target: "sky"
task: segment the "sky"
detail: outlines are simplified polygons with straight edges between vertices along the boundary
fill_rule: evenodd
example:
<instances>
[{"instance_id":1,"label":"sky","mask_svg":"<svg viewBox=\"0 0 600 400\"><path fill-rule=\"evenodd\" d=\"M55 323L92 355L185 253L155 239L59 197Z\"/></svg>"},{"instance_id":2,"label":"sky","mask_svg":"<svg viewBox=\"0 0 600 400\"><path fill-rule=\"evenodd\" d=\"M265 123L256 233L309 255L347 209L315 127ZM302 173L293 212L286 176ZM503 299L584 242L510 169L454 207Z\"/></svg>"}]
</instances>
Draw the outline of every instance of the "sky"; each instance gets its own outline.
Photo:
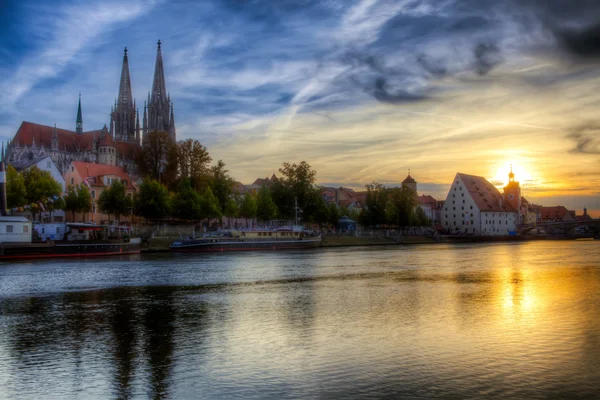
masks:
<instances>
[{"instance_id":1,"label":"sky","mask_svg":"<svg viewBox=\"0 0 600 400\"><path fill-rule=\"evenodd\" d=\"M375 180L390 186L398 185L409 172L418 181L418 191L444 200L456 172L483 176L499 186L506 182L510 163L527 199L547 205L565 205L581 214L583 207L600 218L600 2L594 0L151 0L0 0L0 141L12 138L23 120L74 130L78 96L81 91L84 130L98 129L109 122L109 110L117 95L124 47L128 48L133 94L140 108L151 88L157 41L161 39L167 87L173 101L178 139L193 138L206 145L214 161L222 158L233 177L245 184L277 172L282 163L306 161L317 171L318 184L359 188Z\"/></svg>"}]
</instances>

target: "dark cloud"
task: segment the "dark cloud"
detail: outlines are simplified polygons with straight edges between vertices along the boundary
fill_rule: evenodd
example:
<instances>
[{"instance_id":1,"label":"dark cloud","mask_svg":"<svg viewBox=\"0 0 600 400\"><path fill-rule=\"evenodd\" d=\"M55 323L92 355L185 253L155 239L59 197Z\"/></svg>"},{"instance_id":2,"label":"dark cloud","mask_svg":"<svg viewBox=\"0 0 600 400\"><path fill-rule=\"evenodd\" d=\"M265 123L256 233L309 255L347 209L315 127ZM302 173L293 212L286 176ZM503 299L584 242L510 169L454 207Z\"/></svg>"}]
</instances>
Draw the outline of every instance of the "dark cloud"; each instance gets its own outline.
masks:
<instances>
[{"instance_id":1,"label":"dark cloud","mask_svg":"<svg viewBox=\"0 0 600 400\"><path fill-rule=\"evenodd\" d=\"M497 65L501 63L503 59L499 47L494 43L480 43L475 46L474 51L475 60L474 63L474 68L475 72L479 75L486 75L492 69Z\"/></svg>"},{"instance_id":2,"label":"dark cloud","mask_svg":"<svg viewBox=\"0 0 600 400\"><path fill-rule=\"evenodd\" d=\"M448 74L448 69L442 61L438 60L434 60L430 57L425 54L420 54L417 58L417 64L426 71L426 72L435 77L442 77Z\"/></svg>"},{"instance_id":3,"label":"dark cloud","mask_svg":"<svg viewBox=\"0 0 600 400\"><path fill-rule=\"evenodd\" d=\"M387 82L386 78L380 77L375 80L371 93L378 101L389 103L398 103L422 101L428 97L424 94L412 93L402 89L393 89Z\"/></svg>"},{"instance_id":4,"label":"dark cloud","mask_svg":"<svg viewBox=\"0 0 600 400\"><path fill-rule=\"evenodd\" d=\"M555 32L555 34L564 48L573 54L585 58L600 59L600 20L598 24L578 30L564 30Z\"/></svg>"},{"instance_id":5,"label":"dark cloud","mask_svg":"<svg viewBox=\"0 0 600 400\"><path fill-rule=\"evenodd\" d=\"M589 154L600 155L600 124L596 123L592 123L580 126L566 137L576 142L575 147L569 151L572 153Z\"/></svg>"}]
</instances>

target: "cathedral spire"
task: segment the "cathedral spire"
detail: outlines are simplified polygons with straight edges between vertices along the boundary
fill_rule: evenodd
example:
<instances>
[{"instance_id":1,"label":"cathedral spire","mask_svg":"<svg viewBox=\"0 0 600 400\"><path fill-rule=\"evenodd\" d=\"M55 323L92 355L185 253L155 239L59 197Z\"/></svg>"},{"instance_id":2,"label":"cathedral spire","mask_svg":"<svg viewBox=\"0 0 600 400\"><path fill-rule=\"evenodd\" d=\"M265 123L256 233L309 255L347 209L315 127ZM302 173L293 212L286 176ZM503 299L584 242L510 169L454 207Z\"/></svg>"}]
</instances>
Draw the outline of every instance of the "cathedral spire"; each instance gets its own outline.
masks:
<instances>
[{"instance_id":1,"label":"cathedral spire","mask_svg":"<svg viewBox=\"0 0 600 400\"><path fill-rule=\"evenodd\" d=\"M123 61L119 91L117 102L118 105L129 106L133 104L131 85L129 67L128 60L127 49L125 46Z\"/></svg>"},{"instance_id":2,"label":"cathedral spire","mask_svg":"<svg viewBox=\"0 0 600 400\"><path fill-rule=\"evenodd\" d=\"M166 87L161 47L161 41L158 39L158 43L154 75L152 89L151 99L152 103L156 103L160 104L166 102Z\"/></svg>"},{"instance_id":3,"label":"cathedral spire","mask_svg":"<svg viewBox=\"0 0 600 400\"><path fill-rule=\"evenodd\" d=\"M81 99L81 93L79 93L79 99L77 116L76 123L76 133L78 134L82 134L83 132L83 122L82 118Z\"/></svg>"}]
</instances>

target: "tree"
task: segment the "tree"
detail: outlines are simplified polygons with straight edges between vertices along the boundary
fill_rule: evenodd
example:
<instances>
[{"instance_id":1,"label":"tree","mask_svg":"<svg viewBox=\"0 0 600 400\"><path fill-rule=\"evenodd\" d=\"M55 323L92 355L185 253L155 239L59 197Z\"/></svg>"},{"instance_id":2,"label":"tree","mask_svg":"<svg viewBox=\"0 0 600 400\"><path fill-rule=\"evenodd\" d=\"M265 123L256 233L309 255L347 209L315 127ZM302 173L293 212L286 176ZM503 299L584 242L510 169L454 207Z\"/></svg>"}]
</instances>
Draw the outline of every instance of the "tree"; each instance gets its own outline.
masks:
<instances>
[{"instance_id":1,"label":"tree","mask_svg":"<svg viewBox=\"0 0 600 400\"><path fill-rule=\"evenodd\" d=\"M75 213L80 211L80 205L78 197L77 190L75 186L69 185L66 192L65 201L65 210L72 212L72 220L75 221Z\"/></svg>"},{"instance_id":2,"label":"tree","mask_svg":"<svg viewBox=\"0 0 600 400\"><path fill-rule=\"evenodd\" d=\"M329 217L328 222L335 228L337 228L337 225L340 219L339 207L333 202L332 201L329 205L328 210L328 215Z\"/></svg>"},{"instance_id":3,"label":"tree","mask_svg":"<svg viewBox=\"0 0 600 400\"><path fill-rule=\"evenodd\" d=\"M118 222L121 215L128 215L131 210L132 205L132 201L130 197L125 194L125 187L119 180L115 180L108 189L104 189L101 193L98 200L98 206L101 212L108 214L110 220L110 215L115 215Z\"/></svg>"},{"instance_id":4,"label":"tree","mask_svg":"<svg viewBox=\"0 0 600 400\"><path fill-rule=\"evenodd\" d=\"M91 201L91 196L88 188L83 184L73 186L69 185L64 201L64 210L72 212L72 219L75 220L75 213L78 212L86 213L90 212L92 207Z\"/></svg>"},{"instance_id":5,"label":"tree","mask_svg":"<svg viewBox=\"0 0 600 400\"><path fill-rule=\"evenodd\" d=\"M282 175L278 182L274 183L271 189L272 196L279 210L284 217L292 219L295 215L295 204L297 200L298 207L304 211L304 217L309 220L312 219L316 209L315 193L319 192L319 188L315 185L316 179L316 173L307 162L303 161L299 164L291 164L285 161L279 171Z\"/></svg>"},{"instance_id":6,"label":"tree","mask_svg":"<svg viewBox=\"0 0 600 400\"><path fill-rule=\"evenodd\" d=\"M162 185L157 181L153 179L144 179L137 192L134 197L134 214L145 218L146 219L160 219L164 218L169 214L170 204L170 200L169 193L166 187Z\"/></svg>"},{"instance_id":7,"label":"tree","mask_svg":"<svg viewBox=\"0 0 600 400\"><path fill-rule=\"evenodd\" d=\"M362 214L361 221L363 225L372 227L383 224L387 221L387 216L386 211L388 192L384 185L374 182L374 183L366 185L367 190L366 203L366 207Z\"/></svg>"},{"instance_id":8,"label":"tree","mask_svg":"<svg viewBox=\"0 0 600 400\"><path fill-rule=\"evenodd\" d=\"M6 176L7 181L6 183L6 187L7 205L8 209L24 206L27 202L25 182L22 174L18 173L15 168L10 165L7 165Z\"/></svg>"},{"instance_id":9,"label":"tree","mask_svg":"<svg viewBox=\"0 0 600 400\"><path fill-rule=\"evenodd\" d=\"M173 196L171 202L171 207L173 216L180 219L195 221L202 218L202 197L192 188L188 178L183 178L179 183L177 190Z\"/></svg>"},{"instance_id":10,"label":"tree","mask_svg":"<svg viewBox=\"0 0 600 400\"><path fill-rule=\"evenodd\" d=\"M256 217L257 210L257 206L256 201L254 197L251 193L247 193L244 197L239 212L240 216L246 218L246 227L248 227L248 219L252 219Z\"/></svg>"},{"instance_id":11,"label":"tree","mask_svg":"<svg viewBox=\"0 0 600 400\"><path fill-rule=\"evenodd\" d=\"M203 189L208 185L210 176L209 165L212 160L206 148L197 140L189 139L177 142L173 148L170 158L170 164L177 172L179 179L188 178L192 187L197 190Z\"/></svg>"},{"instance_id":12,"label":"tree","mask_svg":"<svg viewBox=\"0 0 600 400\"><path fill-rule=\"evenodd\" d=\"M141 175L148 178L161 181L167 173L169 157L171 153L171 149L174 145L167 132L158 132L150 132L144 139L139 161L138 164Z\"/></svg>"},{"instance_id":13,"label":"tree","mask_svg":"<svg viewBox=\"0 0 600 400\"><path fill-rule=\"evenodd\" d=\"M222 215L218 199L213 193L211 188L208 186L201 197L202 210L201 211L202 215L209 220L209 224L211 218L220 218Z\"/></svg>"},{"instance_id":14,"label":"tree","mask_svg":"<svg viewBox=\"0 0 600 400\"><path fill-rule=\"evenodd\" d=\"M315 216L315 222L319 224L320 228L322 229L323 225L329 222L329 209L325 201L322 196L319 196L319 199L317 201L314 218Z\"/></svg>"},{"instance_id":15,"label":"tree","mask_svg":"<svg viewBox=\"0 0 600 400\"><path fill-rule=\"evenodd\" d=\"M415 215L415 222L417 226L429 226L431 225L431 221L427 216L425 212L422 207L417 206L416 208Z\"/></svg>"},{"instance_id":16,"label":"tree","mask_svg":"<svg viewBox=\"0 0 600 400\"><path fill-rule=\"evenodd\" d=\"M210 185L214 194L219 202L220 209L225 210L227 203L232 192L233 185L235 181L232 177L228 175L228 171L225 167L225 163L220 159L215 167L214 165L210 170L211 180Z\"/></svg>"},{"instance_id":17,"label":"tree","mask_svg":"<svg viewBox=\"0 0 600 400\"><path fill-rule=\"evenodd\" d=\"M53 178L49 172L40 170L36 165L22 172L25 186L27 203L31 204L31 209L34 219L37 212L45 210L49 200L53 201L61 195L62 189L60 184Z\"/></svg>"},{"instance_id":18,"label":"tree","mask_svg":"<svg viewBox=\"0 0 600 400\"><path fill-rule=\"evenodd\" d=\"M277 214L277 207L273 201L269 188L264 184L258 193L256 204L256 215L260 220L264 221L268 221L274 218Z\"/></svg>"},{"instance_id":19,"label":"tree","mask_svg":"<svg viewBox=\"0 0 600 400\"><path fill-rule=\"evenodd\" d=\"M239 209L238 204L234 198L229 198L226 203L223 213L224 215L228 217L229 221L228 220L228 225L231 226L231 218L236 218L239 214Z\"/></svg>"},{"instance_id":20,"label":"tree","mask_svg":"<svg viewBox=\"0 0 600 400\"><path fill-rule=\"evenodd\" d=\"M412 226L415 222L415 213L414 209L416 205L416 199L415 192L409 188L405 187L403 188L394 188L390 189L385 211L389 222L400 227Z\"/></svg>"}]
</instances>

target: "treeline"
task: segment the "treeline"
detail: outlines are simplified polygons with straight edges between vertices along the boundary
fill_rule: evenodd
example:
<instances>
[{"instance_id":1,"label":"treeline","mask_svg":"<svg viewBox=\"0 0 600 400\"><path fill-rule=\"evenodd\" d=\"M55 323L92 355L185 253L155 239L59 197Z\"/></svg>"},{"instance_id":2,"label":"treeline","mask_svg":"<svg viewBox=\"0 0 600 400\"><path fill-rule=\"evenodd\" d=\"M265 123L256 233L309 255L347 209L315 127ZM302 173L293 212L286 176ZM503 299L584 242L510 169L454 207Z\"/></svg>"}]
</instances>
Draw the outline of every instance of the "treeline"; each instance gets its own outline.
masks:
<instances>
[{"instance_id":1,"label":"treeline","mask_svg":"<svg viewBox=\"0 0 600 400\"><path fill-rule=\"evenodd\" d=\"M426 215L424 211L421 207L417 207L417 195L415 191L408 187L393 187L389 188L379 183L375 182L366 186L367 190L366 203L359 216L359 221L363 226L370 227L393 226L397 227L420 226L427 226L431 225L431 221Z\"/></svg>"},{"instance_id":2,"label":"treeline","mask_svg":"<svg viewBox=\"0 0 600 400\"><path fill-rule=\"evenodd\" d=\"M316 173L305 160L298 164L286 162L279 168L280 177L255 191L248 192L235 187L236 181L230 176L223 160L218 160L213 166L208 150L197 140L189 139L173 143L164 132L152 132L145 140L137 162L143 181L134 195L130 197L124 184L116 180L102 191L96 201L92 199L89 188L84 184L69 187L62 197L60 184L55 181L49 173L34 167L19 173L9 165L7 171L7 193L8 207L17 211L29 210L33 213L63 209L67 212L85 214L96 211L115 217L133 215L153 221L171 218L194 222L208 219L239 218L264 222L275 219L293 220L297 217L303 223L336 226L341 216L347 216L367 227L429 225L429 221L420 207L416 207L416 193L408 188L388 188L378 183L367 185L366 203L361 211L345 209L332 202L328 205L323 199L322 190L316 183Z\"/></svg>"}]
</instances>

